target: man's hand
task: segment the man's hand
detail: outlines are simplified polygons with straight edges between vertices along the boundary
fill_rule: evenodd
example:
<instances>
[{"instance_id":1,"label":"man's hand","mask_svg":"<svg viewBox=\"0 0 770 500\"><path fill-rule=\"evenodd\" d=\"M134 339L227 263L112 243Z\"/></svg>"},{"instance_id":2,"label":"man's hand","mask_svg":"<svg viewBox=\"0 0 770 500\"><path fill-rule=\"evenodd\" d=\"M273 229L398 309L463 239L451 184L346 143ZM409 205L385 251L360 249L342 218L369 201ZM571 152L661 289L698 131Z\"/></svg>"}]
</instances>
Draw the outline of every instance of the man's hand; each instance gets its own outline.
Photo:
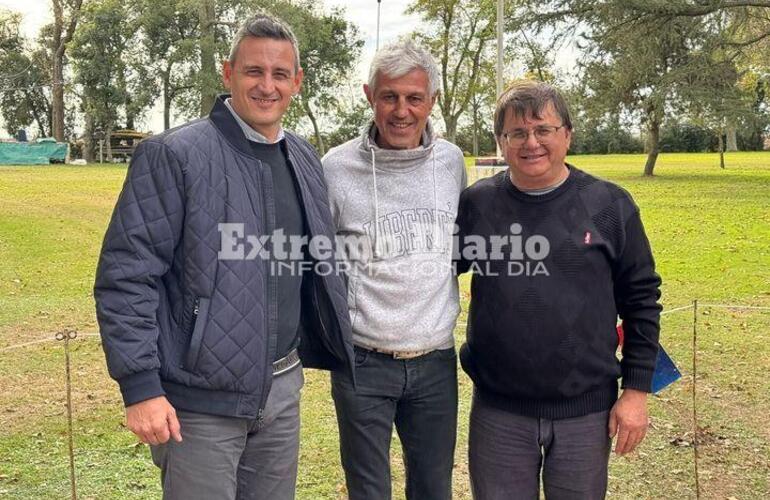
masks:
<instances>
[{"instance_id":1,"label":"man's hand","mask_svg":"<svg viewBox=\"0 0 770 500\"><path fill-rule=\"evenodd\" d=\"M154 445L165 443L172 437L176 442L182 442L182 437L180 431L180 425L174 409L164 396L158 396L126 407L127 427L144 443Z\"/></svg>"},{"instance_id":2,"label":"man's hand","mask_svg":"<svg viewBox=\"0 0 770 500\"><path fill-rule=\"evenodd\" d=\"M609 420L609 435L612 439L617 435L615 450L616 455L622 455L632 452L644 438L648 427L647 396L646 392L630 389L625 389L611 410Z\"/></svg>"}]
</instances>

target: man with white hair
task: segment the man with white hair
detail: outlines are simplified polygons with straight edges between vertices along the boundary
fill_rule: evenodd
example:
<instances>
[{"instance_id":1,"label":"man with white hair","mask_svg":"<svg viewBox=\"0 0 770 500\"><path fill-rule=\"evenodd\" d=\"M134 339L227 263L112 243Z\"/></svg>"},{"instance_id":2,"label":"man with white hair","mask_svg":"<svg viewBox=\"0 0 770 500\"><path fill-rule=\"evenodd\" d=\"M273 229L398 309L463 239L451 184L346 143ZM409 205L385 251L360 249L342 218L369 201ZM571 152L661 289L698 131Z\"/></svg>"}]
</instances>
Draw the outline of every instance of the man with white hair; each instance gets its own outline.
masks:
<instances>
[{"instance_id":1,"label":"man with white hair","mask_svg":"<svg viewBox=\"0 0 770 500\"><path fill-rule=\"evenodd\" d=\"M352 321L356 371L355 389L348 374L333 374L332 389L339 425L341 454L350 500L391 498L389 451L394 422L403 446L407 499L450 499L457 416L457 373L453 334L459 307L458 290L451 263L451 238L460 193L467 183L462 154L458 147L436 137L429 118L440 88L440 74L431 54L408 40L381 49L375 56L364 91L375 115L360 137L331 150L322 161L329 190L330 206L340 247L358 251L347 251L348 304Z\"/></svg>"}]
</instances>

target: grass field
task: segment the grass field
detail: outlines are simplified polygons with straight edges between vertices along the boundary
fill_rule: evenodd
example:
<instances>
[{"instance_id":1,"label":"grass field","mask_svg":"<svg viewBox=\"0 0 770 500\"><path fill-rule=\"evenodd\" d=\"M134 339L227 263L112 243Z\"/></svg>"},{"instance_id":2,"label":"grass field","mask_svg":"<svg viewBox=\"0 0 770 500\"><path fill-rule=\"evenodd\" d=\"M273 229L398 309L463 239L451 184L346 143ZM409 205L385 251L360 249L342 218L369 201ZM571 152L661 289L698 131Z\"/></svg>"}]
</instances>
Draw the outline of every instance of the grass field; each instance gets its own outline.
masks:
<instances>
[{"instance_id":1,"label":"grass field","mask_svg":"<svg viewBox=\"0 0 770 500\"><path fill-rule=\"evenodd\" d=\"M107 376L98 337L86 336L97 332L91 288L101 239L125 174L125 166L0 167L0 461L0 498L66 498L69 494L63 352L60 343L50 342L17 345L51 338L61 328L76 328L82 336L72 344L76 461L80 498L159 498L158 475L145 448L123 426L123 412L116 385ZM641 178L642 155L570 157L576 166L622 185L633 194L641 210L663 280L663 304L668 310L699 300L701 304L740 304L770 307L770 153L728 153L726 170L719 170L717 154L662 154L654 178ZM761 499L770 497L770 427L765 420L770 407L770 312L700 306L698 314L698 397L701 490L703 498ZM611 460L610 497L615 498L694 498L692 411L692 309L663 316L662 342L679 363L684 379L651 400L652 430L635 456ZM303 420L298 499L346 498L338 456L335 417L326 373L308 371L303 396ZM466 452L470 383L462 374L459 434L455 474L455 498L469 499ZM396 498L402 498L403 472L394 437L393 456ZM456 333L458 344L463 341L465 317L462 313ZM464 307L468 299L468 279L463 277L461 285Z\"/></svg>"}]
</instances>

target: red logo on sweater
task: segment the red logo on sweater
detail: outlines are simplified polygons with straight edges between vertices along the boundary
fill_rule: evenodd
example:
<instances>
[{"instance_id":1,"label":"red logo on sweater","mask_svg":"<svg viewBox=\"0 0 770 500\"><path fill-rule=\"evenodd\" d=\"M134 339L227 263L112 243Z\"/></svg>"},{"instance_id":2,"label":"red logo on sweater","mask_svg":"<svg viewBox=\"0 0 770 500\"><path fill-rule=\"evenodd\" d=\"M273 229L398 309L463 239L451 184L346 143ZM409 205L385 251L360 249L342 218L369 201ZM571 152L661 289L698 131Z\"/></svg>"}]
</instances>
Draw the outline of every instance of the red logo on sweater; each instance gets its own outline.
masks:
<instances>
[{"instance_id":1,"label":"red logo on sweater","mask_svg":"<svg viewBox=\"0 0 770 500\"><path fill-rule=\"evenodd\" d=\"M584 243L587 245L591 243L591 235L590 231L586 231L584 238Z\"/></svg>"}]
</instances>

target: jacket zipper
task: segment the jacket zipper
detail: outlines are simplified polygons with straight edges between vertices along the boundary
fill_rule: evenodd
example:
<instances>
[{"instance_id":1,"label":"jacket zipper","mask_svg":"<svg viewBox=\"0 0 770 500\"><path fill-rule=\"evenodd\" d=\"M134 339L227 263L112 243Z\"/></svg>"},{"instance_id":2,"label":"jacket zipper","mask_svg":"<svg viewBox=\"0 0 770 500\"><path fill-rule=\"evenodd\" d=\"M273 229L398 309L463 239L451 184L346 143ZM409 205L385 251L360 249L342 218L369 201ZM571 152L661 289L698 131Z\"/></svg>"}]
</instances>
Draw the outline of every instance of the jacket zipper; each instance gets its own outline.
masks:
<instances>
[{"instance_id":1,"label":"jacket zipper","mask_svg":"<svg viewBox=\"0 0 770 500\"><path fill-rule=\"evenodd\" d=\"M271 339L270 324L270 305L268 300L264 322L267 335L267 343L265 357L265 367L263 375L262 387L257 415L258 427L262 425L267 398L268 377L272 377L272 362L270 359L270 343ZM263 213L265 214L265 227L268 234L274 229L269 219L269 213L267 207L267 195L266 190L262 188ZM267 298L271 296L270 292L269 261L263 264L268 267L268 271L265 275L265 279L264 296ZM260 181L264 179L264 164L258 162L261 167L258 169ZM261 181L259 184L264 185Z\"/></svg>"}]
</instances>

